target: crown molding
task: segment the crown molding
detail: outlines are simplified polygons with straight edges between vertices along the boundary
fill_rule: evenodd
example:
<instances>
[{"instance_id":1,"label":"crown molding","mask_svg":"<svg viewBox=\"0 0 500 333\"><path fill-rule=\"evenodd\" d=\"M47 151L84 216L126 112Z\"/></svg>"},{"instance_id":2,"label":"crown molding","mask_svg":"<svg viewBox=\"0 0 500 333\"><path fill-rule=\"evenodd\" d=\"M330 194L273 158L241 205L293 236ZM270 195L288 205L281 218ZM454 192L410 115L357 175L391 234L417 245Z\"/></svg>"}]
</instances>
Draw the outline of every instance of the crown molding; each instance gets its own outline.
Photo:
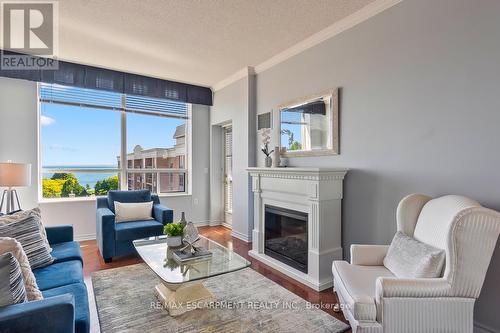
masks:
<instances>
[{"instance_id":1,"label":"crown molding","mask_svg":"<svg viewBox=\"0 0 500 333\"><path fill-rule=\"evenodd\" d=\"M316 33L302 41L279 53L269 59L254 67L246 67L238 71L232 75L212 86L212 90L216 91L221 89L238 80L251 74L258 74L280 63L341 33L363 22L389 8L399 3L404 0L376 0L350 15L338 21L326 28ZM248 68L252 68L252 73L249 72Z\"/></svg>"},{"instance_id":2,"label":"crown molding","mask_svg":"<svg viewBox=\"0 0 500 333\"><path fill-rule=\"evenodd\" d=\"M255 74L255 71L253 67L249 66L247 66L236 72L235 73L212 86L212 90L215 91L219 90L243 78Z\"/></svg>"}]
</instances>

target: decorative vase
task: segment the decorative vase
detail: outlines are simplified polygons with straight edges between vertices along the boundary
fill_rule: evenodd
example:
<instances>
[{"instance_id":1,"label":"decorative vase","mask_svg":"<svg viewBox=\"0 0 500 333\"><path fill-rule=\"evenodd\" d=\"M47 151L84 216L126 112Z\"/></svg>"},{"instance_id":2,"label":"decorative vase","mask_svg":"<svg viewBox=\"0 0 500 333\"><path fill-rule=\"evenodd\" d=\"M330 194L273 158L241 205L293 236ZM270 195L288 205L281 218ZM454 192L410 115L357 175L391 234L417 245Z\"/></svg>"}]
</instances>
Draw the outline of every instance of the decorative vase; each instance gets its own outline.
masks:
<instances>
[{"instance_id":1,"label":"decorative vase","mask_svg":"<svg viewBox=\"0 0 500 333\"><path fill-rule=\"evenodd\" d=\"M279 146L275 146L273 154L274 154L274 157L272 161L272 167L279 167L280 165L280 148Z\"/></svg>"},{"instance_id":2,"label":"decorative vase","mask_svg":"<svg viewBox=\"0 0 500 333\"><path fill-rule=\"evenodd\" d=\"M265 161L265 167L271 167L272 165L272 158L270 156L266 156Z\"/></svg>"},{"instance_id":3,"label":"decorative vase","mask_svg":"<svg viewBox=\"0 0 500 333\"><path fill-rule=\"evenodd\" d=\"M182 236L167 236L166 240L168 248L169 247L178 247L182 245Z\"/></svg>"},{"instance_id":4,"label":"decorative vase","mask_svg":"<svg viewBox=\"0 0 500 333\"><path fill-rule=\"evenodd\" d=\"M185 212L181 212L181 218L179 222L183 227L185 227L187 223L185 216Z\"/></svg>"}]
</instances>

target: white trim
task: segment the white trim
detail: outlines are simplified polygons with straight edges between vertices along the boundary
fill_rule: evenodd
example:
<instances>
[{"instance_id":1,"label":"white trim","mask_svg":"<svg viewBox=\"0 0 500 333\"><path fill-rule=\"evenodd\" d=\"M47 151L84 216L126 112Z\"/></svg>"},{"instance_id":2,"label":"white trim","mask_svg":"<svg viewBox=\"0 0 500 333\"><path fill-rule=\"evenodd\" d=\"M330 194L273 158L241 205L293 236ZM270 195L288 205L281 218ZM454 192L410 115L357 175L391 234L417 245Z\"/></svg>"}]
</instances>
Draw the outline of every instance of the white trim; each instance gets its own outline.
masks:
<instances>
[{"instance_id":1,"label":"white trim","mask_svg":"<svg viewBox=\"0 0 500 333\"><path fill-rule=\"evenodd\" d=\"M220 225L228 229L232 230L232 225L225 222L221 222Z\"/></svg>"},{"instance_id":2,"label":"white trim","mask_svg":"<svg viewBox=\"0 0 500 333\"><path fill-rule=\"evenodd\" d=\"M248 243L252 241L252 240L251 236L248 235L237 231L233 229L232 228L231 236L241 240Z\"/></svg>"},{"instance_id":3,"label":"white trim","mask_svg":"<svg viewBox=\"0 0 500 333\"><path fill-rule=\"evenodd\" d=\"M350 15L338 21L326 28L316 33L302 41L277 54L265 61L255 66L250 74L247 69L252 67L247 67L240 70L212 86L212 91L217 91L246 76L252 74L258 74L278 64L339 34L365 21L387 9L401 2L403 0L376 0Z\"/></svg>"},{"instance_id":4,"label":"white trim","mask_svg":"<svg viewBox=\"0 0 500 333\"><path fill-rule=\"evenodd\" d=\"M89 234L79 235L75 236L74 240L78 242L83 241L91 240L95 240L96 239L96 235L95 233L93 234Z\"/></svg>"},{"instance_id":5,"label":"white trim","mask_svg":"<svg viewBox=\"0 0 500 333\"><path fill-rule=\"evenodd\" d=\"M250 75L255 74L254 68L249 66L248 66L239 70L233 74L212 86L212 90L215 91L219 90L241 79L249 76Z\"/></svg>"}]
</instances>

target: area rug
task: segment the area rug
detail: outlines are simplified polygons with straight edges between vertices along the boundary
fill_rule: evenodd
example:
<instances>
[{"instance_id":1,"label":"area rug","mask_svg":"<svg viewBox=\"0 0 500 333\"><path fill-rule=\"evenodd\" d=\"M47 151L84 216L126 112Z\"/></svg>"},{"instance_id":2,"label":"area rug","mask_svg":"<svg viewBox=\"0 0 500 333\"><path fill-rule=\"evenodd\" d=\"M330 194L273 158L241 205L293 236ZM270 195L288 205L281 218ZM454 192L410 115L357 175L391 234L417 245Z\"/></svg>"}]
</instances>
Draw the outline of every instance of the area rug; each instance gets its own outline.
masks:
<instances>
[{"instance_id":1,"label":"area rug","mask_svg":"<svg viewBox=\"0 0 500 333\"><path fill-rule=\"evenodd\" d=\"M105 270L93 273L92 280L100 325L102 333L121 332L180 332L184 333L193 332L211 333L242 332L344 332L349 326L323 311L313 307L303 299L299 297L250 268L210 278L203 283L218 299L210 307L197 309L176 317L169 316L166 310L159 306L154 295L154 286L160 282L157 277L144 263L120 268Z\"/></svg>"}]
</instances>

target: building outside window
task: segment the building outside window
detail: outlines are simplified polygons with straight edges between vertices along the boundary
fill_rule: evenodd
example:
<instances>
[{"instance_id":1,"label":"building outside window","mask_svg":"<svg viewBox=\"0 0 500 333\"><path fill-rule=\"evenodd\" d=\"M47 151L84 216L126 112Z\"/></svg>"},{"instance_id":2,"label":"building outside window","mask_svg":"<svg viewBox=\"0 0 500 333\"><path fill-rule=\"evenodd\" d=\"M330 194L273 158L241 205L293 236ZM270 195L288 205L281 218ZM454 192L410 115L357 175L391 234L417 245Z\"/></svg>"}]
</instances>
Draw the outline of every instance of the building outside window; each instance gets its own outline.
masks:
<instances>
[{"instance_id":1,"label":"building outside window","mask_svg":"<svg viewBox=\"0 0 500 333\"><path fill-rule=\"evenodd\" d=\"M162 194L186 192L186 181L189 176L185 161L189 158L187 143L189 139L189 116L191 106L186 103L80 88L46 84L39 84L41 178L42 190L40 197L44 199L79 197L91 197L99 195L106 195L109 190L118 189L128 190L141 189L148 189L155 193Z\"/></svg>"}]
</instances>

